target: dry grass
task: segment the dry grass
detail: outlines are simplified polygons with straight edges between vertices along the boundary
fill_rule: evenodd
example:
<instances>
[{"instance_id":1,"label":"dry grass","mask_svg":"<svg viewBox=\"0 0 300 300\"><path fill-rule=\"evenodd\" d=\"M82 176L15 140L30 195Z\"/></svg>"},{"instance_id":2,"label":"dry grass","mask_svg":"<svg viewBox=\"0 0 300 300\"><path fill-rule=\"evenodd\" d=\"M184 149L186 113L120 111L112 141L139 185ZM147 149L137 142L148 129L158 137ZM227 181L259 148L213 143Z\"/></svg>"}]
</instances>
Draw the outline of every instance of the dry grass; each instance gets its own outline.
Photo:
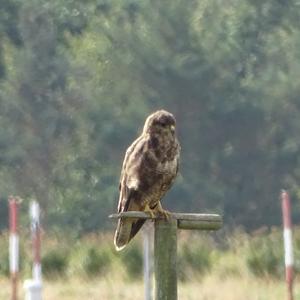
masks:
<instances>
[{"instance_id":1,"label":"dry grass","mask_svg":"<svg viewBox=\"0 0 300 300\"><path fill-rule=\"evenodd\" d=\"M265 276L255 277L249 268L246 263L249 254L246 250L250 240L250 236L243 234L237 234L232 236L229 242L230 248L226 250L212 252L213 265L207 270L201 272L178 265L178 271L185 271L184 276L178 276L185 281L179 282L178 293L178 299L183 300L278 300L286 299L286 288L284 280L280 280L284 275L284 267L279 276L271 276L271 273L266 273ZM85 299L94 300L134 300L143 299L144 289L143 283L138 274L138 280L131 280L132 277L128 276L127 270L121 262L119 257L112 253L111 259L111 263L104 273L92 276L93 279L88 280L84 273L79 272L80 268L74 268L74 263L80 265L81 256L72 256L71 265L73 268L66 269L65 276L56 277L54 275L54 280L45 280L43 283L43 300L81 300ZM102 250L105 245L110 245L111 240L106 241L106 237L90 236L81 241L77 242L79 246L86 246L92 245ZM10 285L9 280L0 277L0 300L10 299ZM300 289L298 288L300 281L295 282L295 296L294 300L300 300ZM50 239L44 243L46 249L51 248L50 242L54 243L55 248L59 244L56 240ZM24 299L24 291L20 282L19 287L19 299ZM185 242L189 244L189 235L181 235L181 243ZM294 256L299 257L298 252ZM27 276L23 272L23 277Z\"/></svg>"},{"instance_id":2,"label":"dry grass","mask_svg":"<svg viewBox=\"0 0 300 300\"><path fill-rule=\"evenodd\" d=\"M264 279L255 279L254 277L240 278L235 277L219 278L213 275L208 275L201 281L189 281L179 284L179 294L178 299L185 300L270 300L285 299L285 286L284 282L275 281ZM84 299L97 300L101 299L104 300L128 300L143 299L143 282L116 281L114 278L103 278L98 280L93 280L89 282L85 280L75 279L66 280L48 281L44 282L43 291L43 300L82 300ZM2 279L0 282L0 299L9 299L10 285L8 280ZM20 286L19 291L20 299L24 299L24 289ZM300 292L295 288L296 293L295 300L300 300Z\"/></svg>"},{"instance_id":3,"label":"dry grass","mask_svg":"<svg viewBox=\"0 0 300 300\"><path fill-rule=\"evenodd\" d=\"M254 278L226 278L222 279L212 276L208 276L200 283L193 282L179 287L179 299L190 300L268 300L285 299L285 287L284 282L278 282L266 280L258 280ZM297 297L300 297L299 293Z\"/></svg>"}]
</instances>

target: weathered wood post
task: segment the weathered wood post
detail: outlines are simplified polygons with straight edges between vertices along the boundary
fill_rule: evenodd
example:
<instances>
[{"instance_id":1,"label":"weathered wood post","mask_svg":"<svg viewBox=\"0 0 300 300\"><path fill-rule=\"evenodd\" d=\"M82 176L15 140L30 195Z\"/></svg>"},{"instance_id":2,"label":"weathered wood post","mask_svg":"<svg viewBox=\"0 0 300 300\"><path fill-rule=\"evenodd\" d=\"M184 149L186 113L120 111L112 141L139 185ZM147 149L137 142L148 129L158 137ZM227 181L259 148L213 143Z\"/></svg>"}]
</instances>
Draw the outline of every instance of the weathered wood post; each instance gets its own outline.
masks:
<instances>
[{"instance_id":1,"label":"weathered wood post","mask_svg":"<svg viewBox=\"0 0 300 300\"><path fill-rule=\"evenodd\" d=\"M177 300L177 229L198 230L218 230L222 225L222 216L215 214L195 214L175 213L171 213L168 220L160 217L155 217L154 220L155 224L154 251L155 294L155 300ZM130 211L111 215L110 218L118 219L119 218L132 218L151 219L151 216L143 212Z\"/></svg>"},{"instance_id":2,"label":"weathered wood post","mask_svg":"<svg viewBox=\"0 0 300 300\"><path fill-rule=\"evenodd\" d=\"M173 218L169 220L157 219L155 221L154 252L154 265L155 287L155 299L160 300L164 299L169 300L177 299L177 220Z\"/></svg>"}]
</instances>

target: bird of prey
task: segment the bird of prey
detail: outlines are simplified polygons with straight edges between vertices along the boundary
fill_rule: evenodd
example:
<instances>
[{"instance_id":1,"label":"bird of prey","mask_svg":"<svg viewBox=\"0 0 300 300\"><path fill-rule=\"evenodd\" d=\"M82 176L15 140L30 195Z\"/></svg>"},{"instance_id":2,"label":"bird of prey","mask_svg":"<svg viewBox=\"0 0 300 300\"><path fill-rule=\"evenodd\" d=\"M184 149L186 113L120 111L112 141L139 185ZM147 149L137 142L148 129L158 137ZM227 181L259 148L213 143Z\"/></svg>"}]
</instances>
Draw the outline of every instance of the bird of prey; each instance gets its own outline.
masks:
<instances>
[{"instance_id":1,"label":"bird of prey","mask_svg":"<svg viewBox=\"0 0 300 300\"><path fill-rule=\"evenodd\" d=\"M178 171L178 165L180 153L180 146L176 137L175 130L175 119L172 114L164 110L159 110L152 114L146 119L142 134L135 140L127 150L125 156L123 163L119 187L119 193L118 213L129 211L142 211L150 213L152 217L157 213L168 217L168 212L163 209L160 202L173 183ZM114 238L114 243L117 251L122 250L136 234L145 222L144 219L119 218Z\"/></svg>"}]
</instances>

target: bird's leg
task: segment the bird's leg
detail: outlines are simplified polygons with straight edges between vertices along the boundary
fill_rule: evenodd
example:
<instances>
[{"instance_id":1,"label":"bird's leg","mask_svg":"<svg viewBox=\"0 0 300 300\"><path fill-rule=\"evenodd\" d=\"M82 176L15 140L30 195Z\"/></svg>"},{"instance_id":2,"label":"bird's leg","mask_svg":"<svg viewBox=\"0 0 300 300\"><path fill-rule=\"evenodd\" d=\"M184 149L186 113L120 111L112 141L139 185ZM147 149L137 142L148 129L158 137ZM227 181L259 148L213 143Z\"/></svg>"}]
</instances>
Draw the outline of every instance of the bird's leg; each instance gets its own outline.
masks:
<instances>
[{"instance_id":1,"label":"bird's leg","mask_svg":"<svg viewBox=\"0 0 300 300\"><path fill-rule=\"evenodd\" d=\"M153 211L149 206L149 204L146 204L145 209L144 207L144 211L145 213L149 213L152 219L155 218L155 215Z\"/></svg>"},{"instance_id":2,"label":"bird's leg","mask_svg":"<svg viewBox=\"0 0 300 300\"><path fill-rule=\"evenodd\" d=\"M169 220L171 212L168 211L162 208L160 201L159 200L158 204L155 209L156 211L157 212L162 215L168 220Z\"/></svg>"}]
</instances>

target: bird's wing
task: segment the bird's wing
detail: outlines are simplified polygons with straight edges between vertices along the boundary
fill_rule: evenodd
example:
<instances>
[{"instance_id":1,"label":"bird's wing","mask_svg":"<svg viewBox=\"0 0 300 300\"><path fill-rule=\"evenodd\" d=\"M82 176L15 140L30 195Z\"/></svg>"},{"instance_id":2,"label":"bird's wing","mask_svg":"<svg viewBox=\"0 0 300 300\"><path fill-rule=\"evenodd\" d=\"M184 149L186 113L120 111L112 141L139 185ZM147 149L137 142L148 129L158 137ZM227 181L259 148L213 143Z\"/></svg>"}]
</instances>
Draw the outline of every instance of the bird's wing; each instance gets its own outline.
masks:
<instances>
[{"instance_id":1,"label":"bird's wing","mask_svg":"<svg viewBox=\"0 0 300 300\"><path fill-rule=\"evenodd\" d=\"M141 162L141 156L139 159L137 156L137 152L144 147L146 140L142 135L136 139L128 148L126 152L122 167L120 180L119 184L119 188L120 196L119 194L118 212L127 211L128 209L130 199L132 195L133 190L138 184L139 179L136 171L137 171L138 166Z\"/></svg>"},{"instance_id":2,"label":"bird's wing","mask_svg":"<svg viewBox=\"0 0 300 300\"><path fill-rule=\"evenodd\" d=\"M141 198L138 191L139 185L139 173L138 171L141 165L142 161L142 150L146 145L147 141L145 136L140 136L127 150L125 156L121 173L120 186L119 184L120 193L118 207L118 213L130 210L140 210L139 202L133 201L135 199ZM123 249L134 235L140 228L146 220L123 219L121 218L118 222L117 228L115 234L114 242L117 250ZM135 232L133 235L133 229Z\"/></svg>"}]
</instances>

